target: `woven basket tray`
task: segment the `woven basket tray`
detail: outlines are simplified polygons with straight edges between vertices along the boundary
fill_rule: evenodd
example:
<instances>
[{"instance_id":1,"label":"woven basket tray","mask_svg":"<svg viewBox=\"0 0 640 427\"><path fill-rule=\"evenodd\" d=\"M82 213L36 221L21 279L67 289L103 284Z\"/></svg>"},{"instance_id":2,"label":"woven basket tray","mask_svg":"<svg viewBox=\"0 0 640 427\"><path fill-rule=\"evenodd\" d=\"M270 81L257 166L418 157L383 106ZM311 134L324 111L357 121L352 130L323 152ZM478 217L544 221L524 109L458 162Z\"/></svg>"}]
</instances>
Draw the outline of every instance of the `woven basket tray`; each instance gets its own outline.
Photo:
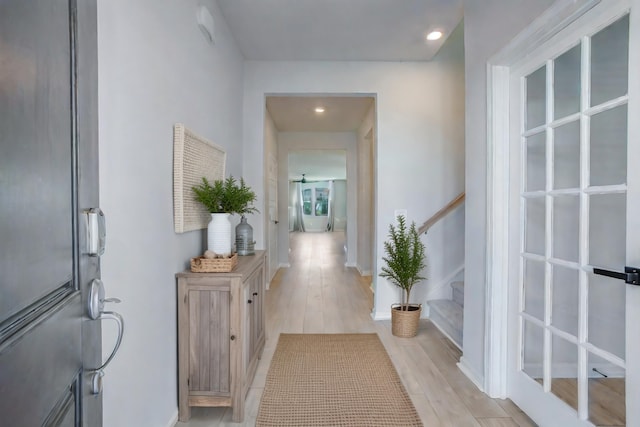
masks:
<instances>
[{"instance_id":1,"label":"woven basket tray","mask_svg":"<svg viewBox=\"0 0 640 427\"><path fill-rule=\"evenodd\" d=\"M231 272L236 266L238 262L238 256L236 252L229 258L219 258L211 259L202 257L191 258L191 271L199 273L210 272Z\"/></svg>"}]
</instances>

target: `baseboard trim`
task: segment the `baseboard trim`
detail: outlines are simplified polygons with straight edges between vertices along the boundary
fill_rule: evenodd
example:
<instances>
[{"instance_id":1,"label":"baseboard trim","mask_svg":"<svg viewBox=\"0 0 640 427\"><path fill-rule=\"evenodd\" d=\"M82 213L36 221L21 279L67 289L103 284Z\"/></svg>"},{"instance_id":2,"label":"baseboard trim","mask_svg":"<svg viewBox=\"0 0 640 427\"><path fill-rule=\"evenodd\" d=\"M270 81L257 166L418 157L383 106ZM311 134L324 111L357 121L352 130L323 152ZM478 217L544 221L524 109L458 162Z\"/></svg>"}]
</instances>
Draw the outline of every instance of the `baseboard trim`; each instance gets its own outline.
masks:
<instances>
[{"instance_id":1,"label":"baseboard trim","mask_svg":"<svg viewBox=\"0 0 640 427\"><path fill-rule=\"evenodd\" d=\"M422 319L429 319L430 317L430 307L426 304L422 304L421 320Z\"/></svg>"},{"instance_id":2,"label":"baseboard trim","mask_svg":"<svg viewBox=\"0 0 640 427\"><path fill-rule=\"evenodd\" d=\"M347 262L343 265L345 265L345 267L357 267L357 264L354 262Z\"/></svg>"},{"instance_id":3,"label":"baseboard trim","mask_svg":"<svg viewBox=\"0 0 640 427\"><path fill-rule=\"evenodd\" d=\"M391 313L390 311L386 312L381 312L375 311L377 312L373 313L372 314L373 319L377 321L382 320L390 320L391 318Z\"/></svg>"},{"instance_id":4,"label":"baseboard trim","mask_svg":"<svg viewBox=\"0 0 640 427\"><path fill-rule=\"evenodd\" d=\"M360 276L371 276L372 274L371 270L362 270L361 266L358 264L357 266L356 264L356 269L357 269Z\"/></svg>"},{"instance_id":5,"label":"baseboard trim","mask_svg":"<svg viewBox=\"0 0 640 427\"><path fill-rule=\"evenodd\" d=\"M289 268L291 267L290 263L280 263L279 266L279 268Z\"/></svg>"},{"instance_id":6,"label":"baseboard trim","mask_svg":"<svg viewBox=\"0 0 640 427\"><path fill-rule=\"evenodd\" d=\"M172 417L167 425L167 427L174 427L178 421L178 415L179 417L178 410L176 409Z\"/></svg>"},{"instance_id":7,"label":"baseboard trim","mask_svg":"<svg viewBox=\"0 0 640 427\"><path fill-rule=\"evenodd\" d=\"M481 391L484 392L484 387L482 386L483 382L480 376L477 375L469 365L467 361L463 355L457 365L457 366L464 375Z\"/></svg>"},{"instance_id":8,"label":"baseboard trim","mask_svg":"<svg viewBox=\"0 0 640 427\"><path fill-rule=\"evenodd\" d=\"M430 319L431 323L453 344L459 349L462 351L462 347L453 339L449 333L448 333L442 328L437 323Z\"/></svg>"}]
</instances>

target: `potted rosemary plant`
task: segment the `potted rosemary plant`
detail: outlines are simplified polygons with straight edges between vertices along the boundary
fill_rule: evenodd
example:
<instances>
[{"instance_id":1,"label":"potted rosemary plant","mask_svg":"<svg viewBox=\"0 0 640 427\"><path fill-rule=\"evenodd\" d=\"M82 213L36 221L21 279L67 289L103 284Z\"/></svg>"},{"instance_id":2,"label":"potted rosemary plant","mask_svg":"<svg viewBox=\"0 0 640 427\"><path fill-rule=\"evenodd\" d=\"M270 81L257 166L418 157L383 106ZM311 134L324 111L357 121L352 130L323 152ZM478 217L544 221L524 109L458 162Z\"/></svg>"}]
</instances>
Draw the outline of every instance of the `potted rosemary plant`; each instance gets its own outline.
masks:
<instances>
[{"instance_id":1,"label":"potted rosemary plant","mask_svg":"<svg viewBox=\"0 0 640 427\"><path fill-rule=\"evenodd\" d=\"M210 213L225 213L232 214L236 213L241 214L254 213L259 211L251 205L256 199L256 195L251 188L247 186L243 178L240 178L239 184L233 176L229 176L226 180L215 180L212 185L204 176L200 185L193 187L193 190L196 196L196 200L204 205Z\"/></svg>"},{"instance_id":2,"label":"potted rosemary plant","mask_svg":"<svg viewBox=\"0 0 640 427\"><path fill-rule=\"evenodd\" d=\"M420 238L414 222L407 228L405 216L397 216L397 226L391 224L389 228L389 239L383 243L386 256L382 258L386 265L381 268L382 272L379 276L388 279L402 290L402 303L392 305L392 333L397 336L404 337L411 337L416 336L421 312L421 304L410 304L410 295L413 286L426 278L420 275L425 266L425 247Z\"/></svg>"}]
</instances>

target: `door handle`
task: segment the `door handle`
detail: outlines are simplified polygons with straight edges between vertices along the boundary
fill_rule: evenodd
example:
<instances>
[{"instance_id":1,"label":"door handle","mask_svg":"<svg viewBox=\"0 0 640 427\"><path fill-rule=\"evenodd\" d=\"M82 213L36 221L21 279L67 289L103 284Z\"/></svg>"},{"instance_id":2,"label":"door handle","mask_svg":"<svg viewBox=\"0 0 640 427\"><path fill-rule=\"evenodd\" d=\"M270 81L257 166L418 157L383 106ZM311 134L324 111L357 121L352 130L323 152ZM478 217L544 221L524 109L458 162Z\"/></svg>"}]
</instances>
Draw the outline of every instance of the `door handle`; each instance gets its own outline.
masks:
<instances>
[{"instance_id":1,"label":"door handle","mask_svg":"<svg viewBox=\"0 0 640 427\"><path fill-rule=\"evenodd\" d=\"M104 375L104 370L113 359L118 351L121 344L124 332L124 320L120 314L115 312L103 312L96 320L114 320L118 326L118 333L115 345L111 353L104 363L100 367L93 369L89 369L87 370L91 377L91 393L96 395L101 393L103 386L102 384Z\"/></svg>"},{"instance_id":2,"label":"door handle","mask_svg":"<svg viewBox=\"0 0 640 427\"><path fill-rule=\"evenodd\" d=\"M640 269L635 267L631 267L625 266L624 272L620 272L609 270L597 268L593 268L594 275L595 274L601 275L617 279L624 280L628 284L640 286Z\"/></svg>"},{"instance_id":3,"label":"door handle","mask_svg":"<svg viewBox=\"0 0 640 427\"><path fill-rule=\"evenodd\" d=\"M124 332L124 319L120 314L112 311L104 311L104 307L107 302L119 303L122 301L117 298L105 298L105 291L103 282L99 279L94 279L91 283L89 292L88 311L88 316L93 320L111 320L115 321L118 327L118 333L115 345L111 353L104 363L100 367L93 369L86 369L91 375L91 392L98 395L102 390L102 379L104 376L104 370L113 359L118 351L121 344Z\"/></svg>"},{"instance_id":4,"label":"door handle","mask_svg":"<svg viewBox=\"0 0 640 427\"><path fill-rule=\"evenodd\" d=\"M120 314L115 312L104 312L95 320L106 320L108 319L116 321L118 328L118 333L115 346L110 355L107 359L100 367L95 369L91 369L90 371L95 372L103 371L112 360L119 349L121 344L124 331L124 320Z\"/></svg>"}]
</instances>

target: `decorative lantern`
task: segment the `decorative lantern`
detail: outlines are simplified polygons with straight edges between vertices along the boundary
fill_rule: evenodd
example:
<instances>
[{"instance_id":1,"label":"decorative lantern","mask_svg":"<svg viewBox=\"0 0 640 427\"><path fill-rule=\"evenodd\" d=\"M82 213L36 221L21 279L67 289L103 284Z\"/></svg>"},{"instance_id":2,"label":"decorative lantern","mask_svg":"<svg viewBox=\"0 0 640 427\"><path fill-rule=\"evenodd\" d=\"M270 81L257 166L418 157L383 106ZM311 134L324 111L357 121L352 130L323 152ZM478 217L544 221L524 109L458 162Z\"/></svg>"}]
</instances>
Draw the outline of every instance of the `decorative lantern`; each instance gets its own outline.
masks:
<instances>
[{"instance_id":1,"label":"decorative lantern","mask_svg":"<svg viewBox=\"0 0 640 427\"><path fill-rule=\"evenodd\" d=\"M241 217L241 221L236 227L236 250L239 255L250 255L254 254L255 242L253 239L253 230L252 226L248 224L245 216L244 215Z\"/></svg>"}]
</instances>

